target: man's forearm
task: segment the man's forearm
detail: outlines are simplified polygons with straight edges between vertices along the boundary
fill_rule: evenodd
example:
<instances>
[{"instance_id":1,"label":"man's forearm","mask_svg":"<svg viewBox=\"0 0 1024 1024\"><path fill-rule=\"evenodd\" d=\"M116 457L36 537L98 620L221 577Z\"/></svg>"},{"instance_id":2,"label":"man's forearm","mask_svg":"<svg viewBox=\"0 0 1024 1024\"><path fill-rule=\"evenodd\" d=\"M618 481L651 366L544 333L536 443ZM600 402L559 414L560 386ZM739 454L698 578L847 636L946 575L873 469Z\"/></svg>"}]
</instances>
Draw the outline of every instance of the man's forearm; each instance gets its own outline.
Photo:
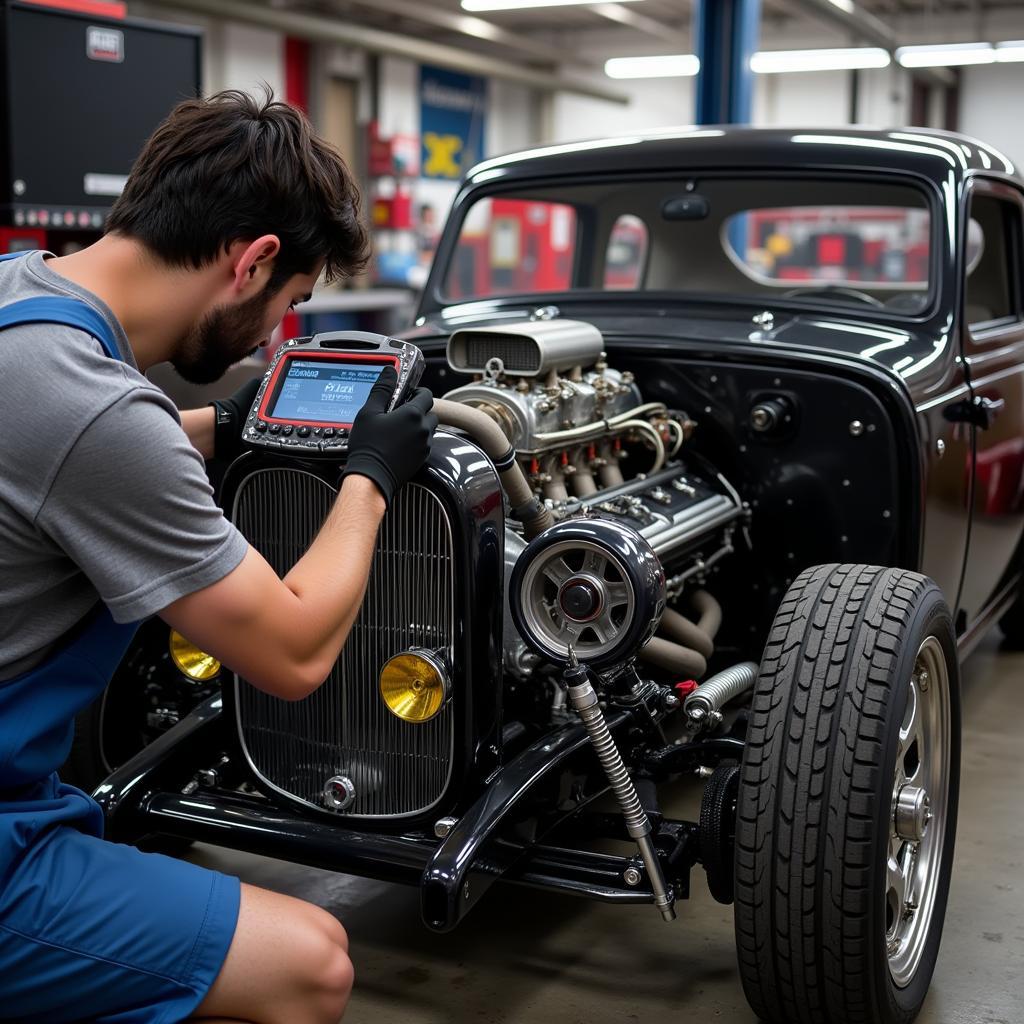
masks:
<instances>
[{"instance_id":1,"label":"man's forearm","mask_svg":"<svg viewBox=\"0 0 1024 1024\"><path fill-rule=\"evenodd\" d=\"M191 443L199 452L205 460L213 459L214 453L215 410L211 405L200 409L186 410L180 413L182 426Z\"/></svg>"}]
</instances>

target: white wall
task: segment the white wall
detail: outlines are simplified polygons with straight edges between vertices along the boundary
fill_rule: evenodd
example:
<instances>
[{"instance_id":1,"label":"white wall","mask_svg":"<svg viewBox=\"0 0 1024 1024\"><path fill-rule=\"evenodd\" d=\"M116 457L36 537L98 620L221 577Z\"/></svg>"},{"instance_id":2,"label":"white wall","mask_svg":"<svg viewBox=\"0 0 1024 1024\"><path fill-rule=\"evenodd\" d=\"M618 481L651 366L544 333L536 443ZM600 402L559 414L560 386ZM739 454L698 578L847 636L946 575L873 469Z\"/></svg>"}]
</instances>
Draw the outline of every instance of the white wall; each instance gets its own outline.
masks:
<instances>
[{"instance_id":1,"label":"white wall","mask_svg":"<svg viewBox=\"0 0 1024 1024\"><path fill-rule=\"evenodd\" d=\"M1024 141L1019 112L1021 100L1024 96L1024 64L1008 64L964 68L961 87L960 130L985 142L1004 153L1017 167L1019 174L1024 168Z\"/></svg>"},{"instance_id":2,"label":"white wall","mask_svg":"<svg viewBox=\"0 0 1024 1024\"><path fill-rule=\"evenodd\" d=\"M413 61L398 57L382 56L379 61L377 112L380 133L384 138L396 135L418 135L420 130L419 65Z\"/></svg>"},{"instance_id":3,"label":"white wall","mask_svg":"<svg viewBox=\"0 0 1024 1024\"><path fill-rule=\"evenodd\" d=\"M483 154L487 157L503 154L535 145L541 135L541 99L537 91L524 85L495 79L489 82L489 98Z\"/></svg>"},{"instance_id":4,"label":"white wall","mask_svg":"<svg viewBox=\"0 0 1024 1024\"><path fill-rule=\"evenodd\" d=\"M211 91L227 88L233 88L252 93L257 91L263 83L270 85L276 97L283 98L285 90L284 59L284 37L280 33L256 27L228 22L222 25L220 73L220 82L211 82Z\"/></svg>"},{"instance_id":5,"label":"white wall","mask_svg":"<svg viewBox=\"0 0 1024 1024\"><path fill-rule=\"evenodd\" d=\"M753 123L759 125L773 125L819 127L847 123L849 112L850 80L848 73L840 72L762 75L755 76L755 105Z\"/></svg>"},{"instance_id":6,"label":"white wall","mask_svg":"<svg viewBox=\"0 0 1024 1024\"><path fill-rule=\"evenodd\" d=\"M549 126L545 136L537 141L554 142L587 139L652 130L671 126L692 124L694 117L694 80L689 78L617 80L594 76L595 82L629 96L628 105L566 93L555 94L551 101Z\"/></svg>"}]
</instances>

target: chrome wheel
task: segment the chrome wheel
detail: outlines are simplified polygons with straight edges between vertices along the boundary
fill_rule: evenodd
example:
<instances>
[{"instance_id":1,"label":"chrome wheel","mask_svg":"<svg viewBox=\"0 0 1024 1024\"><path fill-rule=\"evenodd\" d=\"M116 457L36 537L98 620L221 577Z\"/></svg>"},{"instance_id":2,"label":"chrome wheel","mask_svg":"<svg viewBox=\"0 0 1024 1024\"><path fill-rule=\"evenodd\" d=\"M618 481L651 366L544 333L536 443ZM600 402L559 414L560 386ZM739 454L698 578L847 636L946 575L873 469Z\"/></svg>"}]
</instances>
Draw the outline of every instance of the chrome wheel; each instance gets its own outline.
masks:
<instances>
[{"instance_id":1,"label":"chrome wheel","mask_svg":"<svg viewBox=\"0 0 1024 1024\"><path fill-rule=\"evenodd\" d=\"M886 871L885 939L890 974L897 987L907 987L915 976L929 935L936 902L946 828L950 779L950 753L951 721L949 678L943 647L935 636L926 637L917 653L907 695L906 710L899 730L897 755L893 783Z\"/></svg>"}]
</instances>

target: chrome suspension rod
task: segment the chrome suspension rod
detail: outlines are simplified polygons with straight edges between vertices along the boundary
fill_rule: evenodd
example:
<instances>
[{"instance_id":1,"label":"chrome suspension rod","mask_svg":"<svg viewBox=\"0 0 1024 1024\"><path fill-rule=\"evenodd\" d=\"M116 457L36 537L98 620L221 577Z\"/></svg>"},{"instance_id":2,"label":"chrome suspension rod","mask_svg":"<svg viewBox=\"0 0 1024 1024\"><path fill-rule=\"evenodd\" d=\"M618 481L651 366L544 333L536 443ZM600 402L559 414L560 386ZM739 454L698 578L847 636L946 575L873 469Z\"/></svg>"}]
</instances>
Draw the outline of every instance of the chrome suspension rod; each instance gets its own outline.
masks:
<instances>
[{"instance_id":1,"label":"chrome suspension rod","mask_svg":"<svg viewBox=\"0 0 1024 1024\"><path fill-rule=\"evenodd\" d=\"M581 719L612 789L620 805L629 835L636 841L646 870L650 879L655 903L665 921L675 920L674 895L667 883L651 838L651 826L605 719L585 666L579 665L571 645L569 649L569 665L564 674L569 700Z\"/></svg>"}]
</instances>

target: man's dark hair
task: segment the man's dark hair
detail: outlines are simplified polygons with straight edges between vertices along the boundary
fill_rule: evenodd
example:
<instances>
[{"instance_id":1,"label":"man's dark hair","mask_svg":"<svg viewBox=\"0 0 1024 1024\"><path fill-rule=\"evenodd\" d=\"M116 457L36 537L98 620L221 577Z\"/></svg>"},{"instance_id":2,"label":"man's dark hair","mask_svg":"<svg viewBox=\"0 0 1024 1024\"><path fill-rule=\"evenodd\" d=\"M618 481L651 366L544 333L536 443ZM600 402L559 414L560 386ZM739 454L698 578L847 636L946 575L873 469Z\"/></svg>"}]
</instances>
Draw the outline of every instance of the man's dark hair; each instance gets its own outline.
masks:
<instances>
[{"instance_id":1,"label":"man's dark hair","mask_svg":"<svg viewBox=\"0 0 1024 1024\"><path fill-rule=\"evenodd\" d=\"M358 187L339 153L315 133L306 117L296 108L275 100L268 87L262 100L232 89L205 99L191 99L178 104L147 141L109 215L105 230L138 240L169 265L200 267L212 261L235 240L251 240L268 233L279 236L281 244L269 286L274 293L295 273L310 273L324 257L328 281L361 272L369 257L369 239L360 218Z\"/></svg>"}]
</instances>

